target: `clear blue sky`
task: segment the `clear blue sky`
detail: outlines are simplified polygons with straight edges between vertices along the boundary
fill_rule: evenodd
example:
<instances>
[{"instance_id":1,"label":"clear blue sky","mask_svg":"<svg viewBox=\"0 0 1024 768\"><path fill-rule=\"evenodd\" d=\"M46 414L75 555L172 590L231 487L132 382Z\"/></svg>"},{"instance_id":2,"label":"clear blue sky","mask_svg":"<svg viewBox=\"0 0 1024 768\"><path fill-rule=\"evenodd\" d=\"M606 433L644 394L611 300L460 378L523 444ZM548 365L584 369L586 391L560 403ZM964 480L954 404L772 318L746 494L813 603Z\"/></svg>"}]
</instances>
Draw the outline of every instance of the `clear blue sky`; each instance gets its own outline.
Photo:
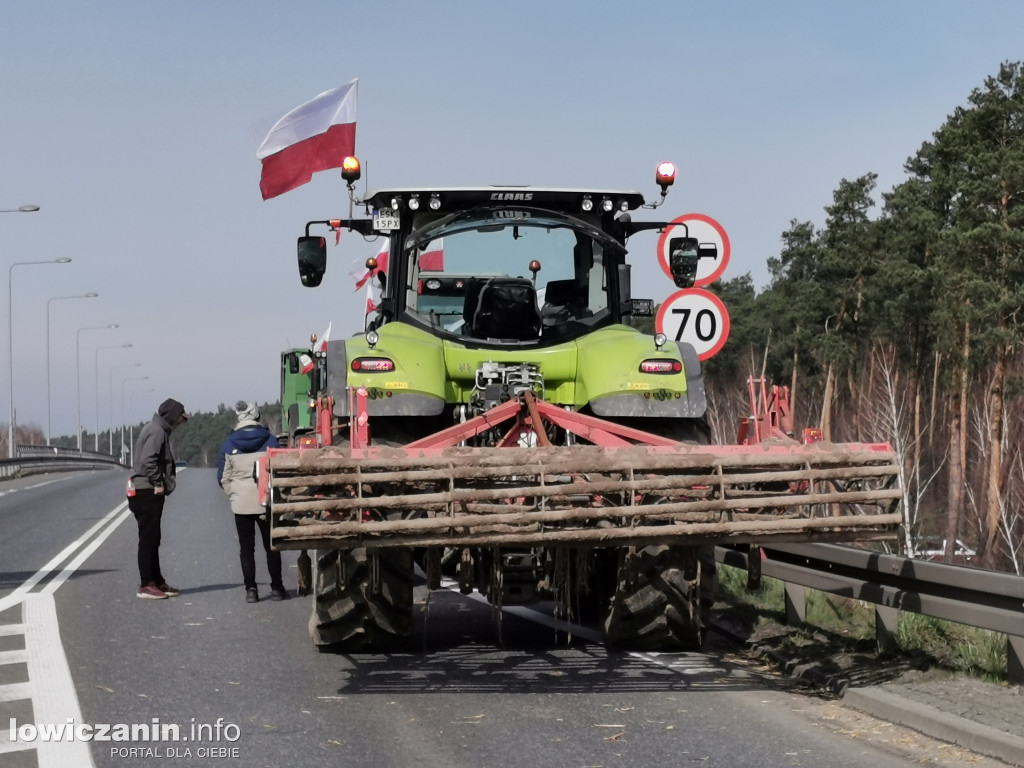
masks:
<instances>
[{"instance_id":1,"label":"clear blue sky","mask_svg":"<svg viewBox=\"0 0 1024 768\"><path fill-rule=\"evenodd\" d=\"M89 431L121 422L122 401L129 421L147 419L164 396L177 397L191 410L210 411L238 399L277 400L279 353L333 324L333 337L361 329L363 296L353 293L349 267L374 249L354 237L331 249L327 276L318 290L300 287L293 246L306 221L348 214L343 185L334 171L271 201L261 201L256 150L275 119L324 90L360 78L357 147L371 186L513 184L636 189L654 198L653 168L664 159L679 165L679 178L660 214L704 213L717 219L730 234L733 255L725 279L750 273L759 287L767 283L766 259L778 254L781 234L793 219L820 223L839 180L876 172L881 193L903 180L902 164L1003 61L1024 59L1024 4L1018 0L925 0L838 2L453 2L136 2L3 2L0 22L0 209L38 203L38 214L0 214L0 265L68 257L72 263L13 269L15 394L18 422L47 426L46 348L51 356L53 435L73 434L78 411ZM674 289L657 265L653 240L634 243L634 295L663 300ZM0 423L8 418L7 333L3 334ZM91 291L102 294L94 299L47 301ZM111 324L119 329L78 333L78 329Z\"/></svg>"}]
</instances>

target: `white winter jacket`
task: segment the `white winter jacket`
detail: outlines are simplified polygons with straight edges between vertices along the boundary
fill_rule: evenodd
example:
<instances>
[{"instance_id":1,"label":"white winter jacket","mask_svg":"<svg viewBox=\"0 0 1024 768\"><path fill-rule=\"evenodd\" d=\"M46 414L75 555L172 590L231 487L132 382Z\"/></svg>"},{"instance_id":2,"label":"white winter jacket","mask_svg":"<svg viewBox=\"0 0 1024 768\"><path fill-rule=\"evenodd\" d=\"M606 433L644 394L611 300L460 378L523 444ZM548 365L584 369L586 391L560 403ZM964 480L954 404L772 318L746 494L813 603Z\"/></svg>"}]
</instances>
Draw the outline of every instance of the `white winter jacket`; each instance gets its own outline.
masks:
<instances>
[{"instance_id":1,"label":"white winter jacket","mask_svg":"<svg viewBox=\"0 0 1024 768\"><path fill-rule=\"evenodd\" d=\"M240 515L259 515L267 511L259 503L256 475L256 463L265 455L265 451L249 453L231 453L226 455L221 485L228 497L233 513Z\"/></svg>"}]
</instances>

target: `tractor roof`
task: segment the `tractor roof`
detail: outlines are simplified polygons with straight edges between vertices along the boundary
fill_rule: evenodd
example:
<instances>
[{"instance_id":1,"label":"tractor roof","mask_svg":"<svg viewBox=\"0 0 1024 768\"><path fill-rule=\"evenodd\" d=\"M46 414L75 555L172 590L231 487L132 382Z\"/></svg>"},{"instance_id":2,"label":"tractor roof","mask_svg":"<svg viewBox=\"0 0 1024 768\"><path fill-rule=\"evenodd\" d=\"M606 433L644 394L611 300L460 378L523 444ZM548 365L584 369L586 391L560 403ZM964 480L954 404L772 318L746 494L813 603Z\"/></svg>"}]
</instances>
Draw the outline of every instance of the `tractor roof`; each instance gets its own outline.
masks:
<instances>
[{"instance_id":1,"label":"tractor roof","mask_svg":"<svg viewBox=\"0 0 1024 768\"><path fill-rule=\"evenodd\" d=\"M361 202L376 208L390 207L393 199L397 197L406 202L415 195L425 207L432 196L437 196L441 203L440 211L453 211L480 206L513 203L545 208L572 213L578 213L585 198L589 197L597 210L605 198L611 200L615 210L634 210L645 204L641 193L633 191L594 189L557 189L522 186L489 186L485 187L437 187L405 188L373 191Z\"/></svg>"}]
</instances>

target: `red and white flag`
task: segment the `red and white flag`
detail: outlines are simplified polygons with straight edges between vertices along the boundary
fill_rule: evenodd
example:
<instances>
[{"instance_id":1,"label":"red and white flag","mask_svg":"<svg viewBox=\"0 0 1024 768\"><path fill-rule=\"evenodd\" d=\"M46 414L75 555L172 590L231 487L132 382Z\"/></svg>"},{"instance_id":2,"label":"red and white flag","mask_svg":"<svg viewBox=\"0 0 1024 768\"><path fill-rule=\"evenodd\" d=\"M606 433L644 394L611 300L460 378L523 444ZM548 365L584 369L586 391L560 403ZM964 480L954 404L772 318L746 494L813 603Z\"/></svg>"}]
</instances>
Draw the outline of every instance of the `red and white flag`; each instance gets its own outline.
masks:
<instances>
[{"instance_id":1,"label":"red and white flag","mask_svg":"<svg viewBox=\"0 0 1024 768\"><path fill-rule=\"evenodd\" d=\"M387 273L389 252L389 240L385 238L375 258L378 266L372 270L366 270L359 278L359 270L365 267L354 266L356 267L348 273L356 280L354 291L357 291L365 285L371 278L376 276L378 272Z\"/></svg>"},{"instance_id":2,"label":"red and white flag","mask_svg":"<svg viewBox=\"0 0 1024 768\"><path fill-rule=\"evenodd\" d=\"M370 314L378 309L378 305L375 300L375 294L372 283L367 283L366 288L366 314Z\"/></svg>"},{"instance_id":3,"label":"red and white flag","mask_svg":"<svg viewBox=\"0 0 1024 768\"><path fill-rule=\"evenodd\" d=\"M326 353L331 327L331 322L323 334L315 344L313 351L316 353Z\"/></svg>"},{"instance_id":4,"label":"red and white flag","mask_svg":"<svg viewBox=\"0 0 1024 768\"><path fill-rule=\"evenodd\" d=\"M260 189L264 200L275 197L310 181L313 173L341 166L344 158L355 153L357 90L358 78L341 87L322 93L310 101L289 112L273 126L257 152L257 156L262 162Z\"/></svg>"},{"instance_id":5,"label":"red and white flag","mask_svg":"<svg viewBox=\"0 0 1024 768\"><path fill-rule=\"evenodd\" d=\"M306 374L313 370L314 366L314 361L308 354L302 353L299 358L301 365L301 373Z\"/></svg>"}]
</instances>

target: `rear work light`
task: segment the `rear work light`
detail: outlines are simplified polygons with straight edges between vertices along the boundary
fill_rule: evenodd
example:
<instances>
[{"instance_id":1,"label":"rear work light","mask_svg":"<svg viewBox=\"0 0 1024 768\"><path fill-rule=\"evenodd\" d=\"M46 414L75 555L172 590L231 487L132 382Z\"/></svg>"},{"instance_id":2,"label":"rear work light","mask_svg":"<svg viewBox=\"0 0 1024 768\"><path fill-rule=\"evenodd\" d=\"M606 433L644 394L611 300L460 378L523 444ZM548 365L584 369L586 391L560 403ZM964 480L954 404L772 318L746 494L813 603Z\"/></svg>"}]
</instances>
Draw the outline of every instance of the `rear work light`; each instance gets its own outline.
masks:
<instances>
[{"instance_id":1,"label":"rear work light","mask_svg":"<svg viewBox=\"0 0 1024 768\"><path fill-rule=\"evenodd\" d=\"M682 372L682 364L680 361L667 359L650 359L642 361L639 367L640 372L652 374L673 374Z\"/></svg>"},{"instance_id":2,"label":"rear work light","mask_svg":"<svg viewBox=\"0 0 1024 768\"><path fill-rule=\"evenodd\" d=\"M370 373L389 372L395 370L395 364L391 359L385 358L369 358L363 357L352 360L351 367L351 371Z\"/></svg>"}]
</instances>

